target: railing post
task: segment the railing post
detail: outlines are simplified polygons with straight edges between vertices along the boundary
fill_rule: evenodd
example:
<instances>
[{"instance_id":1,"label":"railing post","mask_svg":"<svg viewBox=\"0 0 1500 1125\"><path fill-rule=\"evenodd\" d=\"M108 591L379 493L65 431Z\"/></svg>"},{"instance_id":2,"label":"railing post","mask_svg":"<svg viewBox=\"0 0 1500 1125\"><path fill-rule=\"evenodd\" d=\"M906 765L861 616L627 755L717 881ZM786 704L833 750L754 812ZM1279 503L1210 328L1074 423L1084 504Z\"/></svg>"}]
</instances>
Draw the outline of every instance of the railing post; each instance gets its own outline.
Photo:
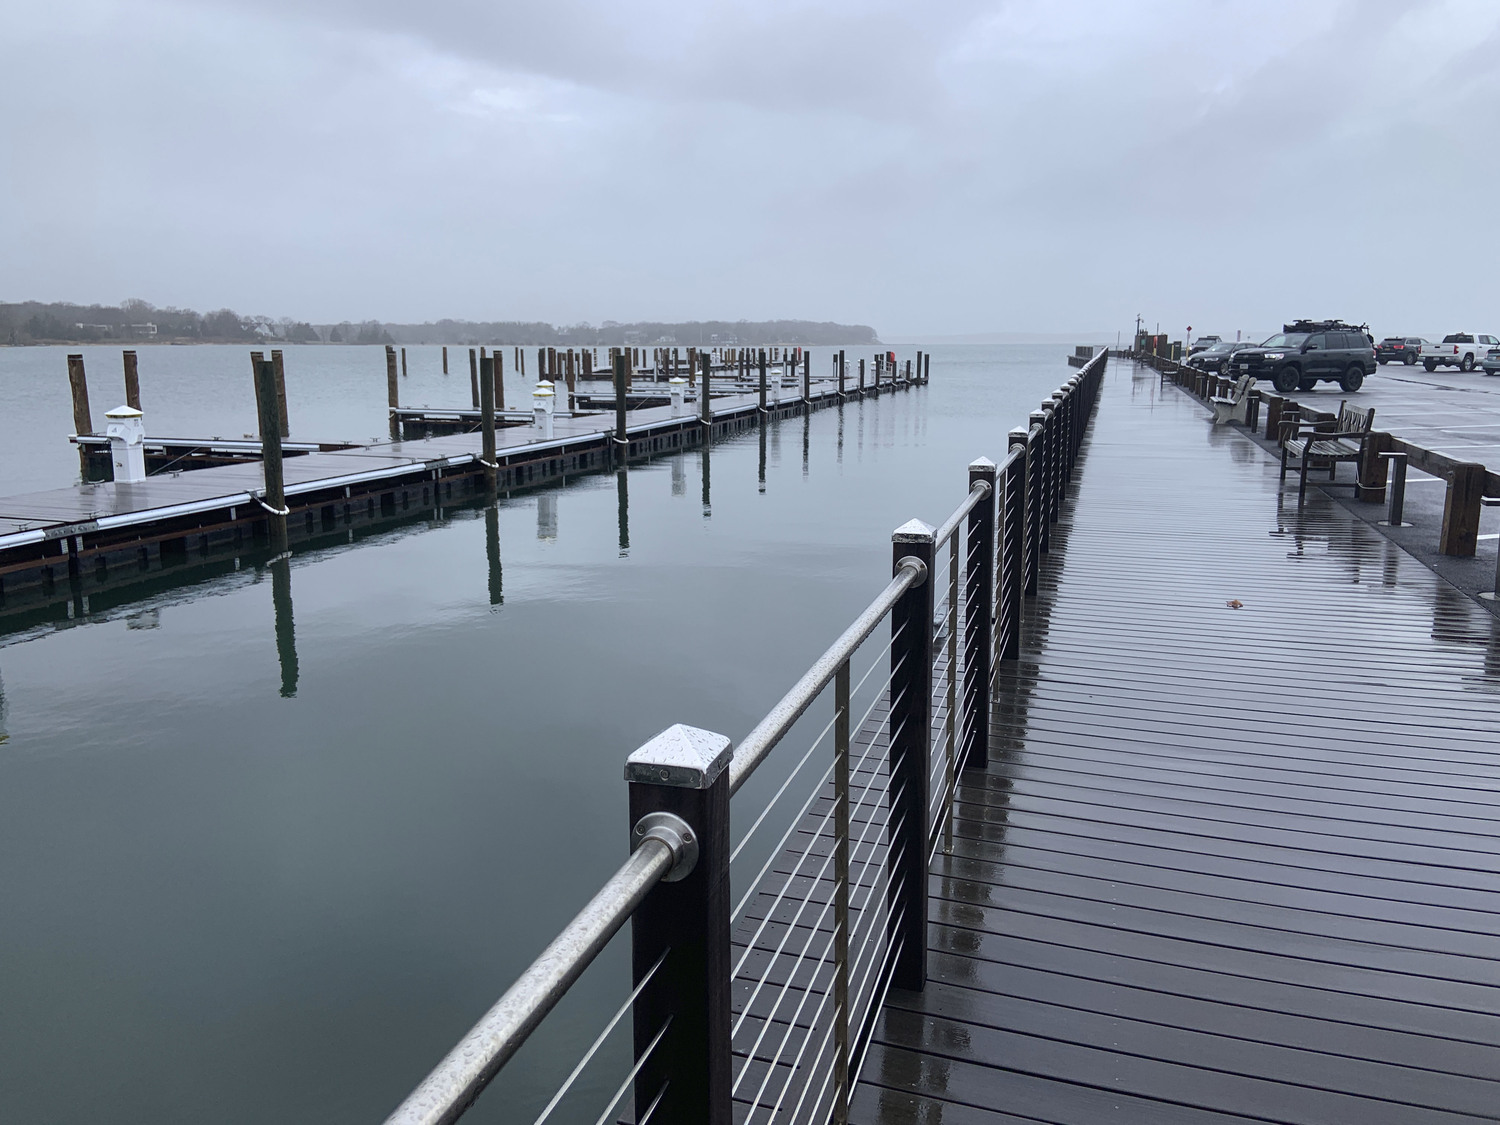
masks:
<instances>
[{"instance_id":1,"label":"railing post","mask_svg":"<svg viewBox=\"0 0 1500 1125\"><path fill-rule=\"evenodd\" d=\"M632 850L653 833L673 835L683 848L677 866L649 892L632 917L632 984L637 987L655 969L633 1006L634 1058L643 1061L634 1084L637 1121L650 1112L658 1125L731 1125L730 979L729 786L730 739L712 732L678 724L659 734L629 756L626 766Z\"/></svg>"},{"instance_id":2,"label":"railing post","mask_svg":"<svg viewBox=\"0 0 1500 1125\"><path fill-rule=\"evenodd\" d=\"M1050 549L1050 536L1046 505L1047 447L1047 413L1039 410L1028 415L1032 431L1028 445L1028 480L1029 484L1027 514L1030 556L1027 594L1035 594L1040 555Z\"/></svg>"},{"instance_id":3,"label":"railing post","mask_svg":"<svg viewBox=\"0 0 1500 1125\"><path fill-rule=\"evenodd\" d=\"M888 936L895 955L892 980L894 987L920 991L926 982L927 864L929 789L929 756L931 740L934 586L934 527L913 519L892 533L893 574L899 572L905 559L915 559L925 569L920 581L907 590L892 609L891 685L888 736L889 769L888 812L889 915Z\"/></svg>"},{"instance_id":4,"label":"railing post","mask_svg":"<svg viewBox=\"0 0 1500 1125\"><path fill-rule=\"evenodd\" d=\"M1023 601L1028 590L1027 531L1026 497L1029 484L1027 454L1029 436L1027 430L1017 429L1009 432L1008 443L1011 450L1021 447L1021 454L1007 473L1016 475L1015 487L1011 488L1007 482L1004 503L1004 521L1001 532L1003 549L1002 580L1006 582L1004 605L996 610L1004 614L1005 628L1005 642L999 658L1009 660L1019 657Z\"/></svg>"},{"instance_id":5,"label":"railing post","mask_svg":"<svg viewBox=\"0 0 1500 1125\"><path fill-rule=\"evenodd\" d=\"M849 944L850 736L850 666L847 659L840 665L835 678L835 909L834 932L834 1088L833 1125L847 1125L850 1098L849 1079L850 1048L849 973Z\"/></svg>"},{"instance_id":6,"label":"railing post","mask_svg":"<svg viewBox=\"0 0 1500 1125\"><path fill-rule=\"evenodd\" d=\"M1408 455L1404 452L1384 452L1380 454L1382 474L1388 461L1392 470L1392 477L1390 491L1390 504L1387 520L1381 522L1391 527L1411 526L1403 523L1404 501Z\"/></svg>"},{"instance_id":7,"label":"railing post","mask_svg":"<svg viewBox=\"0 0 1500 1125\"><path fill-rule=\"evenodd\" d=\"M962 761L968 769L988 766L991 666L994 641L995 542L997 466L990 459L981 457L969 465L970 490L981 481L989 486L989 494L970 510L965 539L967 574L965 606L964 706Z\"/></svg>"}]
</instances>

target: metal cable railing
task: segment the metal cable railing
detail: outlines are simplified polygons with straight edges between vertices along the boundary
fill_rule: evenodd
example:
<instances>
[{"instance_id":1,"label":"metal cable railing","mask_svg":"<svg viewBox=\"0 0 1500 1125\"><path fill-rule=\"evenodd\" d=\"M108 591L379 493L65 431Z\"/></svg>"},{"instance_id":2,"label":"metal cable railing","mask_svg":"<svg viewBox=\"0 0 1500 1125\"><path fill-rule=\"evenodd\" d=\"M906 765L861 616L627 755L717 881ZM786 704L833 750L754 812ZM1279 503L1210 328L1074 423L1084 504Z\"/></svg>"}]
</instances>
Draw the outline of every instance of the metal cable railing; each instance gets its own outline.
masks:
<instances>
[{"instance_id":1,"label":"metal cable railing","mask_svg":"<svg viewBox=\"0 0 1500 1125\"><path fill-rule=\"evenodd\" d=\"M922 989L926 979L927 870L940 847L955 847L953 812L967 772L988 765L991 703L1003 665L1020 657L1025 599L1036 592L1038 572L1099 391L1106 355L1102 350L1008 438L1005 458L973 462L965 500L936 528L914 520L893 533L892 579L733 751L728 737L689 727L671 726L627 760L633 851L622 867L388 1120L401 1125L436 1125L457 1120L625 923L631 922L632 987L534 1121L545 1125L579 1088L580 1078L630 1013L634 1059L596 1120L605 1125L633 1090L637 1125L728 1125L730 1120L843 1124L876 1019L891 987ZM731 847L731 799L831 687L831 712L751 819L748 829ZM731 865L772 825L783 830L734 901ZM888 635L857 682L851 684L851 663L889 620Z\"/></svg>"}]
</instances>

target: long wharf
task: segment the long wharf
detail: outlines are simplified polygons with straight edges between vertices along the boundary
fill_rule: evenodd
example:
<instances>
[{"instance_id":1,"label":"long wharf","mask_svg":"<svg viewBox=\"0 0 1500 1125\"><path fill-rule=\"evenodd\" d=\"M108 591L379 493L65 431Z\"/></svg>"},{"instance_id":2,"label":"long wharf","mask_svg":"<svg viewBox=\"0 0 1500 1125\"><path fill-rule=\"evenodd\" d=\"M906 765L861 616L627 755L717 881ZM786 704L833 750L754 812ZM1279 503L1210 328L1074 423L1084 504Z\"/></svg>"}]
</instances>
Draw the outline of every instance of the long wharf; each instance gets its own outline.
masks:
<instances>
[{"instance_id":1,"label":"long wharf","mask_svg":"<svg viewBox=\"0 0 1500 1125\"><path fill-rule=\"evenodd\" d=\"M0 499L0 606L16 593L51 595L73 583L105 582L112 572L157 570L165 562L266 540L278 514L291 541L394 518L409 510L443 506L479 496L487 489L482 410L406 409L392 403L389 417L398 439L371 445L281 442L285 505L268 504L260 440L145 439L145 480L100 481ZM712 382L708 395L674 405L669 394L640 405L627 394L609 397L610 411L547 411L542 429L532 422L540 416L492 407L496 459L493 488L506 492L550 483L715 440L757 424L827 408L847 399L919 386L926 376L908 371L904 378L888 373L884 382L858 388L840 378L804 379L796 394L771 396L744 383ZM74 398L85 464L108 459L108 437L91 434L85 390ZM76 392L82 385L81 361L69 365Z\"/></svg>"},{"instance_id":2,"label":"long wharf","mask_svg":"<svg viewBox=\"0 0 1500 1125\"><path fill-rule=\"evenodd\" d=\"M614 935L629 926L633 990L539 1119L551 1115L613 1027L629 1028L635 1064L605 1084L614 1099L579 1108L578 1119L667 1123L855 1122L859 1125L1140 1122L1437 1123L1495 1121L1500 1101L1500 756L1500 633L1491 612L1315 486L1300 505L1275 456L1240 427L1211 427L1202 402L1149 367L1099 354L970 469L962 502L937 526L916 518L892 533L890 583L743 739L672 725L626 760L631 855L581 912L392 1114L391 1123L456 1121ZM796 763L778 791L743 811L730 800L773 753ZM750 879L731 866L748 844L762 845L786 825Z\"/></svg>"}]
</instances>

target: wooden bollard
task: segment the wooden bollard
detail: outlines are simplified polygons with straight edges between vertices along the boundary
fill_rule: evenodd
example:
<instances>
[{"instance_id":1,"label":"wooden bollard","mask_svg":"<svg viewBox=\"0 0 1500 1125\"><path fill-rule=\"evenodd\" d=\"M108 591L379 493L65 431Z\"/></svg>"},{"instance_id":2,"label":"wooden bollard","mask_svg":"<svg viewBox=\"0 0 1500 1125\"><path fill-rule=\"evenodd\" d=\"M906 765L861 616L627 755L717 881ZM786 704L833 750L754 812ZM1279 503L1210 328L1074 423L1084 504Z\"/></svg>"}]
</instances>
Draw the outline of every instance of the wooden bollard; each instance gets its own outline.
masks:
<instances>
[{"instance_id":1,"label":"wooden bollard","mask_svg":"<svg viewBox=\"0 0 1500 1125\"><path fill-rule=\"evenodd\" d=\"M406 348L403 345L400 349L400 371L403 378L408 377L407 352Z\"/></svg>"},{"instance_id":2,"label":"wooden bollard","mask_svg":"<svg viewBox=\"0 0 1500 1125\"><path fill-rule=\"evenodd\" d=\"M567 350L565 366L565 375L568 398L568 408L570 412L576 409L575 395L576 387L576 369L574 352L571 348Z\"/></svg>"},{"instance_id":3,"label":"wooden bollard","mask_svg":"<svg viewBox=\"0 0 1500 1125\"><path fill-rule=\"evenodd\" d=\"M1485 466L1477 463L1461 463L1454 466L1448 480L1440 540L1440 553L1451 556L1470 557L1476 553L1481 505L1487 475Z\"/></svg>"},{"instance_id":4,"label":"wooden bollard","mask_svg":"<svg viewBox=\"0 0 1500 1125\"><path fill-rule=\"evenodd\" d=\"M1265 439L1273 441L1279 440L1279 434L1281 418L1286 400L1282 396L1271 394L1263 394L1263 400L1266 405L1266 418Z\"/></svg>"},{"instance_id":5,"label":"wooden bollard","mask_svg":"<svg viewBox=\"0 0 1500 1125\"><path fill-rule=\"evenodd\" d=\"M471 382L471 407L476 410L480 409L480 398L477 359L477 351L473 348L469 348L469 362Z\"/></svg>"},{"instance_id":6,"label":"wooden bollard","mask_svg":"<svg viewBox=\"0 0 1500 1125\"><path fill-rule=\"evenodd\" d=\"M395 350L390 344L385 346L388 392L388 406L393 410L399 407L399 385Z\"/></svg>"},{"instance_id":7,"label":"wooden bollard","mask_svg":"<svg viewBox=\"0 0 1500 1125\"><path fill-rule=\"evenodd\" d=\"M279 413L277 407L275 370L273 361L257 359L256 370L259 434L262 446L262 463L264 486L263 503L267 511L271 550L278 553L287 550L288 539ZM388 347L390 371L394 372L394 352Z\"/></svg>"},{"instance_id":8,"label":"wooden bollard","mask_svg":"<svg viewBox=\"0 0 1500 1125\"><path fill-rule=\"evenodd\" d=\"M449 375L448 348L446 345L441 348L442 360L442 371L444 375Z\"/></svg>"},{"instance_id":9,"label":"wooden bollard","mask_svg":"<svg viewBox=\"0 0 1500 1125\"><path fill-rule=\"evenodd\" d=\"M137 360L137 353L133 350L124 350L122 356L124 373L125 395L126 404L135 410L141 410L140 393Z\"/></svg>"},{"instance_id":10,"label":"wooden bollard","mask_svg":"<svg viewBox=\"0 0 1500 1125\"><path fill-rule=\"evenodd\" d=\"M810 386L810 352L804 351L802 354L803 370L802 389L802 396L805 407L810 407L811 403Z\"/></svg>"},{"instance_id":11,"label":"wooden bollard","mask_svg":"<svg viewBox=\"0 0 1500 1125\"><path fill-rule=\"evenodd\" d=\"M766 412L768 407L767 366L767 349L761 348L758 353L759 371L759 408L762 413Z\"/></svg>"},{"instance_id":12,"label":"wooden bollard","mask_svg":"<svg viewBox=\"0 0 1500 1125\"><path fill-rule=\"evenodd\" d=\"M495 409L502 411L506 409L503 376L503 355L496 347L493 351L493 385Z\"/></svg>"},{"instance_id":13,"label":"wooden bollard","mask_svg":"<svg viewBox=\"0 0 1500 1125\"><path fill-rule=\"evenodd\" d=\"M838 385L838 393L841 399L845 396L845 378L846 374L845 367L845 352L841 350L837 353L836 360L836 366Z\"/></svg>"},{"instance_id":14,"label":"wooden bollard","mask_svg":"<svg viewBox=\"0 0 1500 1125\"><path fill-rule=\"evenodd\" d=\"M592 355L590 349L582 349L581 354L583 370L583 378L586 380L592 380L593 376L593 366Z\"/></svg>"},{"instance_id":15,"label":"wooden bollard","mask_svg":"<svg viewBox=\"0 0 1500 1125\"><path fill-rule=\"evenodd\" d=\"M498 466L496 456L495 404L494 387L496 376L496 358L482 356L479 360L479 379L482 447L481 459L486 487L489 492L495 491L498 480Z\"/></svg>"},{"instance_id":16,"label":"wooden bollard","mask_svg":"<svg viewBox=\"0 0 1500 1125\"><path fill-rule=\"evenodd\" d=\"M270 354L271 361L275 377L277 396L276 401L281 438L289 438L289 419L287 403L283 352L279 349L273 349Z\"/></svg>"},{"instance_id":17,"label":"wooden bollard","mask_svg":"<svg viewBox=\"0 0 1500 1125\"><path fill-rule=\"evenodd\" d=\"M1355 494L1357 499L1364 502L1383 503L1385 499L1389 459L1379 455L1392 448L1393 436L1387 432L1371 431L1366 436L1362 445Z\"/></svg>"},{"instance_id":18,"label":"wooden bollard","mask_svg":"<svg viewBox=\"0 0 1500 1125\"><path fill-rule=\"evenodd\" d=\"M858 365L858 391L861 398L864 397L865 390L866 374L865 366L866 362L862 357Z\"/></svg>"},{"instance_id":19,"label":"wooden bollard","mask_svg":"<svg viewBox=\"0 0 1500 1125\"><path fill-rule=\"evenodd\" d=\"M82 354L71 354L66 357L72 402L75 433L79 435L93 434L93 429L85 373L84 358Z\"/></svg>"}]
</instances>

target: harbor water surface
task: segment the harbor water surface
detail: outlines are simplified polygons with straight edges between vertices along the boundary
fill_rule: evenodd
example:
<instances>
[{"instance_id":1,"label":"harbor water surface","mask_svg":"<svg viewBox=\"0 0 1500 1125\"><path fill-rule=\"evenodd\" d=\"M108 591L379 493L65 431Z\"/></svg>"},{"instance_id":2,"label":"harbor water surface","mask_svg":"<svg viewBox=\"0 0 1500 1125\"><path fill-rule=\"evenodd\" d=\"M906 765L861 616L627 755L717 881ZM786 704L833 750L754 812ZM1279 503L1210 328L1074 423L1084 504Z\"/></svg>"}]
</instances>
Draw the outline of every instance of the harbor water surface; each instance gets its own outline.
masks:
<instances>
[{"instance_id":1,"label":"harbor water surface","mask_svg":"<svg viewBox=\"0 0 1500 1125\"><path fill-rule=\"evenodd\" d=\"M497 503L413 514L347 544L302 549L274 568L254 552L177 570L119 606L46 620L14 618L0 641L0 1120L22 1122L379 1122L490 1004L625 857L624 757L674 721L742 737L889 577L891 529L915 516L937 524L963 498L971 459L1004 456L1007 433L1070 375L1060 344L934 347L930 385L768 425L713 446L502 498ZM64 486L77 477L63 349L0 349L0 493ZM143 407L151 435L241 437L255 428L247 348L140 348ZM626 938L617 939L475 1108L474 1121L530 1121L628 990ZM379 348L287 348L292 439L368 438L385 432L384 361ZM455 347L445 380L436 348L409 348L404 403L467 406L467 357ZM553 1121L592 1121L628 1066L628 1034L614 1036ZM118 349L86 348L96 424L119 397ZM734 805L754 812L785 773L754 777ZM530 388L512 372L506 390L514 406ZM830 349L814 349L814 374L827 372Z\"/></svg>"}]
</instances>

